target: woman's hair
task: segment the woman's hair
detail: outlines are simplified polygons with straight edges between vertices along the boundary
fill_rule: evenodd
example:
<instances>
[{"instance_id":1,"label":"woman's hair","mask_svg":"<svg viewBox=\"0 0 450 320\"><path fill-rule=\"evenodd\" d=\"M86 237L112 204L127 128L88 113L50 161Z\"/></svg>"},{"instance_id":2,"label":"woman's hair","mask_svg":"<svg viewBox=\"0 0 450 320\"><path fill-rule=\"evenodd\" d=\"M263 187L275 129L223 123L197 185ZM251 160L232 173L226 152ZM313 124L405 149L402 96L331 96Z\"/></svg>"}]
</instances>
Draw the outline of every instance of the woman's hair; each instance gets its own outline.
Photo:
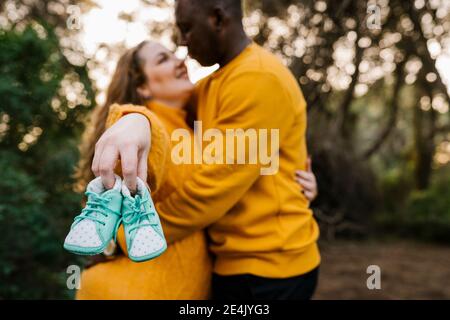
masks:
<instances>
[{"instance_id":1,"label":"woman's hair","mask_svg":"<svg viewBox=\"0 0 450 320\"><path fill-rule=\"evenodd\" d=\"M74 188L78 192L82 192L90 181L95 178L91 168L95 150L95 146L97 142L106 129L106 122L110 106L115 103L124 104L145 105L146 101L146 97L141 97L137 91L138 88L145 83L146 79L143 69L143 62L139 57L139 52L147 42L145 40L135 47L130 49L124 54L120 58L110 84L107 91L105 104L96 107L93 112L90 123L84 133L80 147L80 159L75 174L76 183Z\"/></svg>"}]
</instances>

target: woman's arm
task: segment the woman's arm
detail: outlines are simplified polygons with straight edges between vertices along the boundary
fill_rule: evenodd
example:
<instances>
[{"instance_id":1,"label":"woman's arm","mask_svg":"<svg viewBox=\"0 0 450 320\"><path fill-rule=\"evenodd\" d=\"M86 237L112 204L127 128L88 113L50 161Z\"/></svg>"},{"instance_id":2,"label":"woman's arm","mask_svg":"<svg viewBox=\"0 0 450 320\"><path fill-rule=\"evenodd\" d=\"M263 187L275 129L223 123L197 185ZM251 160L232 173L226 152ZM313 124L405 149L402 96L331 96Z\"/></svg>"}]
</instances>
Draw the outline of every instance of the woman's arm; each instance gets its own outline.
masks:
<instances>
[{"instance_id":1,"label":"woman's arm","mask_svg":"<svg viewBox=\"0 0 450 320\"><path fill-rule=\"evenodd\" d=\"M115 180L114 175L115 166L120 156L122 167L122 173L127 187L131 190L136 190L136 177L138 176L145 181L147 177L147 157L150 150L151 142L151 127L146 117L140 114L129 114L122 118L104 133L96 144L94 157L92 166L92 170L96 176L101 176L103 183L107 189L112 188Z\"/></svg>"},{"instance_id":2,"label":"woman's arm","mask_svg":"<svg viewBox=\"0 0 450 320\"><path fill-rule=\"evenodd\" d=\"M125 182L128 188L133 191L136 189L136 177L140 177L144 181L148 181L150 187L152 192L157 190L163 181L165 165L169 158L170 154L170 140L166 129L155 114L145 107L129 105L116 105L110 107L107 123L107 129L98 141L96 145L92 169L96 176L101 176L104 184L106 188L111 188L114 184L114 174L117 162L120 158L120 168Z\"/></svg>"}]
</instances>

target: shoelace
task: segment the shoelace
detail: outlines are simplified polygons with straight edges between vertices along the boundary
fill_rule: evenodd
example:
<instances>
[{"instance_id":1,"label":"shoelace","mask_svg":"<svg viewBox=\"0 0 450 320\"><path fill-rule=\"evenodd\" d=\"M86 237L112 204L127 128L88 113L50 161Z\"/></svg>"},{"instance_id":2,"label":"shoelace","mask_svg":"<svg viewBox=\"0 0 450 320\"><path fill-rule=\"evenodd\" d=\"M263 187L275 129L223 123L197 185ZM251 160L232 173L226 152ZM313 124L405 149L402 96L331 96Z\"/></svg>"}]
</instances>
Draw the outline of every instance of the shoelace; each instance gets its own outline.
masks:
<instances>
[{"instance_id":1,"label":"shoelace","mask_svg":"<svg viewBox=\"0 0 450 320\"><path fill-rule=\"evenodd\" d=\"M86 206L82 211L80 215L75 218L75 221L87 219L102 224L104 227L105 222L100 218L90 215L96 211L104 217L108 217L108 213L114 214L121 217L121 213L113 210L108 207L108 203L112 200L109 198L100 196L96 193L90 191L86 191L85 194L88 198Z\"/></svg>"},{"instance_id":2,"label":"shoelace","mask_svg":"<svg viewBox=\"0 0 450 320\"><path fill-rule=\"evenodd\" d=\"M135 230L142 227L149 226L157 226L158 224L154 219L155 213L153 211L146 213L141 209L144 204L148 202L149 199L142 200L142 199L139 195L135 195L135 200L129 211L123 213L122 220L124 224L134 225L127 231L130 233ZM148 218L149 223L147 223L145 217L149 217Z\"/></svg>"}]
</instances>

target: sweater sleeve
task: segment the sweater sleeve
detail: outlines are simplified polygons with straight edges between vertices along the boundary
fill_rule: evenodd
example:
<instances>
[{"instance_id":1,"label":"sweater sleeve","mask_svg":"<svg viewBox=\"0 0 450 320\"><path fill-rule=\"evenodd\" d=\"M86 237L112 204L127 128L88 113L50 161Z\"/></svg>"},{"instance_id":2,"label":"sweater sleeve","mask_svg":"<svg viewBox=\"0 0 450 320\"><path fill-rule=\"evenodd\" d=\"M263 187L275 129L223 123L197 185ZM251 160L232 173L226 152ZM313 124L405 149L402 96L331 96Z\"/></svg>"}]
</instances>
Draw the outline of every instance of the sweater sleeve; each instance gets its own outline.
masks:
<instances>
[{"instance_id":1,"label":"sweater sleeve","mask_svg":"<svg viewBox=\"0 0 450 320\"><path fill-rule=\"evenodd\" d=\"M157 210L160 216L168 242L176 241L198 230L205 228L221 218L236 204L251 187L260 176L263 166L258 158L255 164L245 161L245 164L228 163L218 164L203 164L199 166L183 184L183 185L164 200L156 204ZM217 129L225 136L228 129L236 129L251 130L266 129L268 138L267 149L271 148L270 129L279 129L278 142L283 140L283 136L288 132L294 120L291 111L292 101L278 78L268 73L253 71L250 71L233 76L235 78L229 79L219 94L218 101L220 106L217 118L211 127ZM278 148L272 151L278 160ZM245 156L247 160L250 156L247 147ZM207 106L212 109L217 106ZM223 155L224 160L227 155Z\"/></svg>"},{"instance_id":2,"label":"sweater sleeve","mask_svg":"<svg viewBox=\"0 0 450 320\"><path fill-rule=\"evenodd\" d=\"M142 106L126 105L113 104L110 108L106 123L106 128L110 127L122 117L131 113L138 113L147 117L151 125L151 149L148 158L148 172L147 181L152 191L152 193L157 191L165 180L165 173L167 168L167 164L170 159L170 139L166 128L157 116L147 108ZM119 162L115 170L121 175L121 166Z\"/></svg>"}]
</instances>

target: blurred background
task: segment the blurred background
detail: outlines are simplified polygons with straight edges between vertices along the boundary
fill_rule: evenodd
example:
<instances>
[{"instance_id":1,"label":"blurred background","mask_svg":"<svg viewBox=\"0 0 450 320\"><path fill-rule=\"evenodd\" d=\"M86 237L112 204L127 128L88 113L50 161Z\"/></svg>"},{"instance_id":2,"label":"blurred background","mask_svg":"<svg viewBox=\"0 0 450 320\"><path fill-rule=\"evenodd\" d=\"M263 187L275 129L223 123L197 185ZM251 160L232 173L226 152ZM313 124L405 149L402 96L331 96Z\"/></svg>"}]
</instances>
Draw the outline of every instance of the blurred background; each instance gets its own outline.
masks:
<instances>
[{"instance_id":1,"label":"blurred background","mask_svg":"<svg viewBox=\"0 0 450 320\"><path fill-rule=\"evenodd\" d=\"M309 116L308 145L319 186L319 197L311 204L321 227L322 269L316 299L450 299L450 0L341 0L277 0L247 0L245 4L245 28L255 41L278 55L298 79L307 100ZM63 251L62 243L73 218L81 209L82 193L78 192L73 173L79 157L78 144L94 107L104 102L104 94L117 60L123 50L145 39L157 40L174 50L177 36L173 15L174 0L89 0L83 1L3 0L0 7L0 299L72 299L75 291L67 289L67 267L72 264L83 265L86 261ZM381 268L381 290L369 290L366 284L370 264ZM194 82L218 68L202 68L194 61L188 60L190 76ZM186 50L181 48L176 51L180 57L186 56Z\"/></svg>"}]
</instances>

